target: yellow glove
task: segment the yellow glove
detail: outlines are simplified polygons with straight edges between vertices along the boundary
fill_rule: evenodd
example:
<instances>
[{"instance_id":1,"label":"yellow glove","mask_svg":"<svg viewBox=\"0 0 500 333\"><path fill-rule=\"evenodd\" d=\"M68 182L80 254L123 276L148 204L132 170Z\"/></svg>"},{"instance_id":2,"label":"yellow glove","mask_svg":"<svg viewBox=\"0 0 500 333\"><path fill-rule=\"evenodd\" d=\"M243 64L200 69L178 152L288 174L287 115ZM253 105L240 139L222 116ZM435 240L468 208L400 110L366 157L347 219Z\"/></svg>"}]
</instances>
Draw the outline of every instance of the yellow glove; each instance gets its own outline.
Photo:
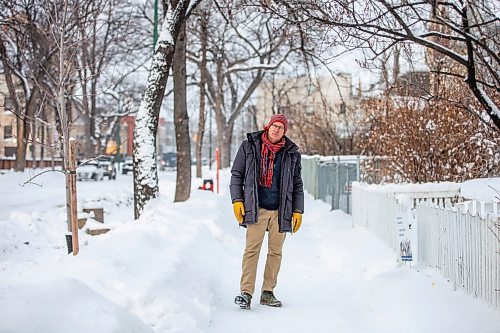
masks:
<instances>
[{"instance_id":1,"label":"yellow glove","mask_svg":"<svg viewBox=\"0 0 500 333\"><path fill-rule=\"evenodd\" d=\"M301 225L302 218L302 214L298 212L294 212L296 213L293 213L292 224L293 233L296 233L299 229Z\"/></svg>"},{"instance_id":2,"label":"yellow glove","mask_svg":"<svg viewBox=\"0 0 500 333\"><path fill-rule=\"evenodd\" d=\"M242 224L244 219L245 211L243 202L237 201L233 203L233 208L234 214L239 224Z\"/></svg>"}]
</instances>

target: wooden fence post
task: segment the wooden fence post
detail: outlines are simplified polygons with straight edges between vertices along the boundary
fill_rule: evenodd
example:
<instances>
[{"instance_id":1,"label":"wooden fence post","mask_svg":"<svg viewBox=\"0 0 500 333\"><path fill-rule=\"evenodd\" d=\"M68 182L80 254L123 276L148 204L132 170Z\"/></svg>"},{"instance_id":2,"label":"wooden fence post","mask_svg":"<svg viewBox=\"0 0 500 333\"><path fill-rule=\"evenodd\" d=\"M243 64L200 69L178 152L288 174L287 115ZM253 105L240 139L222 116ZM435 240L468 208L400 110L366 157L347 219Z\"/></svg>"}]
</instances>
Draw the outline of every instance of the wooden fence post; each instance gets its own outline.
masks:
<instances>
[{"instance_id":1,"label":"wooden fence post","mask_svg":"<svg viewBox=\"0 0 500 333\"><path fill-rule=\"evenodd\" d=\"M69 160L68 167L69 179L70 213L70 218L72 234L72 245L73 255L75 256L79 253L78 230L77 205L76 177L76 154L75 150L76 140L71 138L69 143Z\"/></svg>"}]
</instances>

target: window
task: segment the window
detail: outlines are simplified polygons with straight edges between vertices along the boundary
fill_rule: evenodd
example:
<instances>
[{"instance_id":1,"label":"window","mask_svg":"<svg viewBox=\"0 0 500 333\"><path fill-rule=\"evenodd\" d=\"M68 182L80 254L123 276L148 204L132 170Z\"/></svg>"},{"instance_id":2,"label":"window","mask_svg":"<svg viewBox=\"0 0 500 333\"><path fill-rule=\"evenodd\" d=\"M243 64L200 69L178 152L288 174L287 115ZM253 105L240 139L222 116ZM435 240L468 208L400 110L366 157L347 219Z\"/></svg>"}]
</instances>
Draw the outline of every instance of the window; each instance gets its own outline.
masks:
<instances>
[{"instance_id":1,"label":"window","mask_svg":"<svg viewBox=\"0 0 500 333\"><path fill-rule=\"evenodd\" d=\"M7 139L12 138L12 126L8 125L9 126L4 126L4 139Z\"/></svg>"},{"instance_id":2,"label":"window","mask_svg":"<svg viewBox=\"0 0 500 333\"><path fill-rule=\"evenodd\" d=\"M17 147L5 147L5 157L12 157L16 155Z\"/></svg>"},{"instance_id":3,"label":"window","mask_svg":"<svg viewBox=\"0 0 500 333\"><path fill-rule=\"evenodd\" d=\"M306 108L306 114L310 114L314 113L314 107L311 105L307 105Z\"/></svg>"}]
</instances>

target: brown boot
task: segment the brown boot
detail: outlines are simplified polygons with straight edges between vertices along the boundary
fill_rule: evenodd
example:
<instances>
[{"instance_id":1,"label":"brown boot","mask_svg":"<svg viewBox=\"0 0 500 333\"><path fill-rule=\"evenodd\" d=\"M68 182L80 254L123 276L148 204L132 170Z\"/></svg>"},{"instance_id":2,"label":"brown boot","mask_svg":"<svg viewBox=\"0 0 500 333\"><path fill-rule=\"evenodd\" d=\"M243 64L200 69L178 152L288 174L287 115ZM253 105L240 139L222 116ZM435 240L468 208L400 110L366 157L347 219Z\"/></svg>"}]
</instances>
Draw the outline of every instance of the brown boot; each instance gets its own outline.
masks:
<instances>
[{"instance_id":1,"label":"brown boot","mask_svg":"<svg viewBox=\"0 0 500 333\"><path fill-rule=\"evenodd\" d=\"M282 302L276 299L276 298L273 293L274 292L268 291L262 291L260 302L261 305L265 305L273 307L280 307L282 306Z\"/></svg>"}]
</instances>

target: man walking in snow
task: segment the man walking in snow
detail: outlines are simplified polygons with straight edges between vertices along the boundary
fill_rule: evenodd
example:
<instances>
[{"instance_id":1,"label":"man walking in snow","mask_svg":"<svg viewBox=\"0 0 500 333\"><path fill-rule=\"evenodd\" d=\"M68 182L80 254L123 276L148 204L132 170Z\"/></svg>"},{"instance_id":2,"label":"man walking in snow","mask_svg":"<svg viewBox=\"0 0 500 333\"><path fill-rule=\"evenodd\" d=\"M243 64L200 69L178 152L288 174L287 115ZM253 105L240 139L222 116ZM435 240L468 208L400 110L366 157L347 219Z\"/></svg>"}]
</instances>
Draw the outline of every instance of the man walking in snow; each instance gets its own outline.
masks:
<instances>
[{"instance_id":1,"label":"man walking in snow","mask_svg":"<svg viewBox=\"0 0 500 333\"><path fill-rule=\"evenodd\" d=\"M239 224L247 228L246 235L246 243L242 265L242 273L240 287L241 295L236 296L235 303L243 308L249 309L255 288L256 272L262 242L266 231L268 231L268 251L260 300L260 304L276 307L282 306L282 302L276 299L273 292L276 285L282 257L282 249L285 238L286 232L296 233L301 225L302 215L304 208L303 183L301 177L301 159L298 146L285 136L288 126L288 121L285 115L277 114L272 116L267 126L261 131L247 134L247 140L243 141L235 158L231 172L230 190L234 213Z\"/></svg>"}]
</instances>

